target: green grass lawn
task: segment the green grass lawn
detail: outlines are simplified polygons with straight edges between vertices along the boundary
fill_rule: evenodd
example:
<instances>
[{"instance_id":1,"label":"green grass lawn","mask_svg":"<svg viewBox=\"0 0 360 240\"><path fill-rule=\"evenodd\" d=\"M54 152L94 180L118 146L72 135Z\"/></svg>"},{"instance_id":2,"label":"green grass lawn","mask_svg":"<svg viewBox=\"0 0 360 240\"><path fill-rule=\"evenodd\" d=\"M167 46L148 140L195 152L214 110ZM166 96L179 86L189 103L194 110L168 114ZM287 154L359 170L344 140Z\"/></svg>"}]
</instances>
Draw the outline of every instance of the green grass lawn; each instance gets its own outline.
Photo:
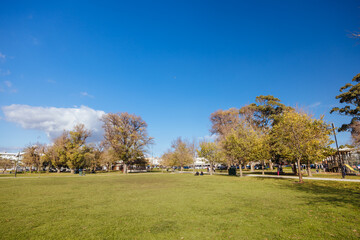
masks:
<instances>
[{"instance_id":1,"label":"green grass lawn","mask_svg":"<svg viewBox=\"0 0 360 240\"><path fill-rule=\"evenodd\" d=\"M304 184L298 184L293 180L231 177L227 176L194 176L190 174L134 174L124 175L114 173L98 175L59 177L20 178L14 179L0 179L0 239L360 239L360 184L322 181L308 181Z\"/></svg>"}]
</instances>

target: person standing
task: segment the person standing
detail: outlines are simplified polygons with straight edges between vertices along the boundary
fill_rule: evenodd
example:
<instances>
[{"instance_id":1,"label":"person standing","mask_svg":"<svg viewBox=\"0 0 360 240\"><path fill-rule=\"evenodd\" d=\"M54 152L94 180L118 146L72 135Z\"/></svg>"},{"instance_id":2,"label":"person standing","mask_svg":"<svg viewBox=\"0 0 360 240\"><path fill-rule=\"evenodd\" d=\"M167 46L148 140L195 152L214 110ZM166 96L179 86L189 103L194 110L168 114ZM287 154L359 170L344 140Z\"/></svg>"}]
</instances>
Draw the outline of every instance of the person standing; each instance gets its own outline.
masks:
<instances>
[{"instance_id":1,"label":"person standing","mask_svg":"<svg viewBox=\"0 0 360 240\"><path fill-rule=\"evenodd\" d=\"M342 165L342 178L344 179L346 175L346 166L344 165Z\"/></svg>"}]
</instances>

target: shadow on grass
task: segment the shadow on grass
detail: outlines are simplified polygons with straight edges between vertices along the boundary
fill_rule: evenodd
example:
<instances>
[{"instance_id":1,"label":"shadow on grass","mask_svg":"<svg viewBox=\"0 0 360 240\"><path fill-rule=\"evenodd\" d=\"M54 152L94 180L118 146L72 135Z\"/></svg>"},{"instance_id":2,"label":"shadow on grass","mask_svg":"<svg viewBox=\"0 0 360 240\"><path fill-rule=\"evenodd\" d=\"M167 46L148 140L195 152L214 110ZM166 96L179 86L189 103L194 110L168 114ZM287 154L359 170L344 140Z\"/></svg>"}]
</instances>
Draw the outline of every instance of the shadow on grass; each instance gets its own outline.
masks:
<instances>
[{"instance_id":1,"label":"shadow on grass","mask_svg":"<svg viewBox=\"0 0 360 240\"><path fill-rule=\"evenodd\" d=\"M261 171L257 171L251 172L249 171L246 171L242 173L246 175L249 174L258 175L262 175L262 172ZM285 173L281 173L280 176L298 176L292 172L283 172ZM276 176L278 175L276 171L271 171L273 172L267 171L266 172L265 170L264 175L271 175Z\"/></svg>"},{"instance_id":2,"label":"shadow on grass","mask_svg":"<svg viewBox=\"0 0 360 240\"><path fill-rule=\"evenodd\" d=\"M303 180L306 181L302 184L299 184L297 179L271 178L271 180L276 181L281 181L285 184L280 184L280 188L287 189L300 192L305 194L301 197L305 200L306 204L317 205L348 206L352 206L356 208L360 208L360 184L356 183L333 182L327 181L319 181ZM256 180L264 182L269 180L269 178L256 178ZM223 174L217 174L217 176L228 177L235 177L239 178L239 176L231 176ZM286 176L296 176L293 174L289 174ZM246 174L243 175L246 177ZM261 171L259 174L261 175Z\"/></svg>"},{"instance_id":3,"label":"shadow on grass","mask_svg":"<svg viewBox=\"0 0 360 240\"><path fill-rule=\"evenodd\" d=\"M305 180L305 183L301 184L294 182L291 184L285 184L280 187L285 188L289 188L293 190L301 192L306 194L304 198L308 204L315 205L323 204L337 206L352 205L353 207L360 208L360 185L356 183L348 183L330 182L324 181L326 182L308 181ZM286 180L284 179L276 179L279 180Z\"/></svg>"}]
</instances>

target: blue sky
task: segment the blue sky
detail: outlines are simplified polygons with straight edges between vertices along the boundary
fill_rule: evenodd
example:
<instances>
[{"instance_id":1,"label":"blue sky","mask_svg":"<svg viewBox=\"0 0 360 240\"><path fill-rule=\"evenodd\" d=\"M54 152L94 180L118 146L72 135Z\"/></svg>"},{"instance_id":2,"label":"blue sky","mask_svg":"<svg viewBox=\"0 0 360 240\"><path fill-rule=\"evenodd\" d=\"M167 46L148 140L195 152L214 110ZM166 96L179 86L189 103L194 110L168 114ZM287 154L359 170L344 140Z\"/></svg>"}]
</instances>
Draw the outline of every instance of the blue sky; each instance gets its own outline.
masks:
<instances>
[{"instance_id":1,"label":"blue sky","mask_svg":"<svg viewBox=\"0 0 360 240\"><path fill-rule=\"evenodd\" d=\"M150 135L155 138L155 144L152 148L154 155L159 155L169 147L171 141L179 136L191 139L197 139L209 135L209 115L216 110L242 106L254 102L256 96L270 94L281 99L287 105L304 107L316 116L325 115L325 119L338 125L347 122L348 118L328 113L332 107L339 105L335 98L340 87L351 80L353 76L360 72L360 43L347 36L352 31L358 31L360 27L360 1L322 1L112 1L62 1L57 4L46 1L10 1L2 3L0 10L0 130L0 150L15 150L33 142L49 142L63 126L68 126L74 112L78 121L83 120L95 129L100 127L93 119L105 112L129 112L140 116L148 123ZM339 134L340 144L349 142L349 134ZM5 111L10 111L13 115L7 116Z\"/></svg>"}]
</instances>

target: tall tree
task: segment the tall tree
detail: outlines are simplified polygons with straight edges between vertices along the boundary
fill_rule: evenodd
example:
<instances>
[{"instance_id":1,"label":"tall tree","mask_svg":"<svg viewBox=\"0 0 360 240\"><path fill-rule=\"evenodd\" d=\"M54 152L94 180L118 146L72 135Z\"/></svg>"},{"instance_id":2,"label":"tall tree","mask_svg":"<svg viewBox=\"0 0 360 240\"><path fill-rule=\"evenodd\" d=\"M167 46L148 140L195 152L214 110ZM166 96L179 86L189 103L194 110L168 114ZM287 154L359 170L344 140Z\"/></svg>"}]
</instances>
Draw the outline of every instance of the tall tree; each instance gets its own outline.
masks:
<instances>
[{"instance_id":1,"label":"tall tree","mask_svg":"<svg viewBox=\"0 0 360 240\"><path fill-rule=\"evenodd\" d=\"M95 172L97 168L101 166L101 160L103 157L104 153L104 149L102 145L103 144L92 144L90 145L89 146L89 152L85 154L86 163L87 161L86 165L89 166L90 170L94 172Z\"/></svg>"},{"instance_id":2,"label":"tall tree","mask_svg":"<svg viewBox=\"0 0 360 240\"><path fill-rule=\"evenodd\" d=\"M66 163L69 168L70 168L72 173L73 173L75 169L78 169L87 167L86 164L86 154L90 152L90 148L86 145L86 140L91 134L91 132L85 128L84 124L79 124L75 126L73 130L69 132L68 136L68 140L66 142L66 157L67 161Z\"/></svg>"},{"instance_id":3,"label":"tall tree","mask_svg":"<svg viewBox=\"0 0 360 240\"><path fill-rule=\"evenodd\" d=\"M239 124L237 129L232 129L230 133L226 135L226 137L221 140L221 144L224 151L228 158L232 159L239 163L240 173L240 177L243 177L242 170L242 166L253 159L250 157L254 156L252 153L253 149L253 145L256 140L256 134L254 130L250 125L244 121L240 124Z\"/></svg>"},{"instance_id":4,"label":"tall tree","mask_svg":"<svg viewBox=\"0 0 360 240\"><path fill-rule=\"evenodd\" d=\"M286 111L293 110L292 108L285 105L281 103L279 99L271 95L261 95L256 97L255 102L240 109L240 114L252 125L258 130L264 132L260 134L261 138L259 139L265 139L269 140L270 138L266 136L271 128L275 125L283 112ZM273 155L269 155L269 161L270 169L273 170L272 163L272 159L276 157ZM265 161L263 158L262 164L263 166ZM261 152L265 154L264 150ZM264 172L264 166L263 167L263 174ZM268 155L267 151L265 155Z\"/></svg>"},{"instance_id":5,"label":"tall tree","mask_svg":"<svg viewBox=\"0 0 360 240\"><path fill-rule=\"evenodd\" d=\"M355 122L351 125L352 131L352 135L353 145L357 147L360 147L360 121L353 121Z\"/></svg>"},{"instance_id":6,"label":"tall tree","mask_svg":"<svg viewBox=\"0 0 360 240\"><path fill-rule=\"evenodd\" d=\"M9 169L14 166L13 160L12 162L10 159L2 158L0 156L0 168L4 169L3 170L3 175L7 169Z\"/></svg>"},{"instance_id":7,"label":"tall tree","mask_svg":"<svg viewBox=\"0 0 360 240\"><path fill-rule=\"evenodd\" d=\"M177 162L176 164L176 159L174 157L173 152L172 152L169 150L164 153L163 154L161 157L161 165L164 166L168 167L172 167L176 166Z\"/></svg>"},{"instance_id":8,"label":"tall tree","mask_svg":"<svg viewBox=\"0 0 360 240\"><path fill-rule=\"evenodd\" d=\"M198 155L198 156L204 158L210 165L210 175L214 174L213 173L213 169L215 165L218 161L220 157L220 151L219 147L216 143L216 142L203 141L199 143L200 147L197 151Z\"/></svg>"},{"instance_id":9,"label":"tall tree","mask_svg":"<svg viewBox=\"0 0 360 240\"><path fill-rule=\"evenodd\" d=\"M137 159L144 158L145 149L148 145L152 143L153 138L149 137L147 131L147 125L145 121L141 117L127 113L119 113L117 114L109 113L103 116L102 121L104 122L103 127L105 131L104 136L104 143L112 148L117 159L123 161L124 165L124 173L127 173L128 165L132 162L136 161Z\"/></svg>"},{"instance_id":10,"label":"tall tree","mask_svg":"<svg viewBox=\"0 0 360 240\"><path fill-rule=\"evenodd\" d=\"M37 143L38 144L31 144L28 146L23 150L24 152L22 163L26 166L30 168L30 173L32 172L32 168L35 167L36 167L37 170L40 171L41 162L40 158L41 158L40 150L41 148L41 144Z\"/></svg>"},{"instance_id":11,"label":"tall tree","mask_svg":"<svg viewBox=\"0 0 360 240\"><path fill-rule=\"evenodd\" d=\"M254 136L252 141L253 141L250 145L249 153L250 155L250 160L253 161L261 161L262 165L262 175L266 174L265 173L264 171L265 169L265 161L268 160L271 164L271 159L270 161L271 155L270 142L270 138L268 133L260 130L259 128L255 128L254 131Z\"/></svg>"},{"instance_id":12,"label":"tall tree","mask_svg":"<svg viewBox=\"0 0 360 240\"><path fill-rule=\"evenodd\" d=\"M180 137L179 137L173 141L171 145L171 149L167 150L162 156L162 165L171 167L174 166L180 166L181 171L183 171L184 166L188 166L193 164L194 162L194 151L196 151L194 143L186 140L184 140Z\"/></svg>"},{"instance_id":13,"label":"tall tree","mask_svg":"<svg viewBox=\"0 0 360 240\"><path fill-rule=\"evenodd\" d=\"M111 171L112 169L112 167L115 163L117 159L115 153L111 147L110 148L104 149L102 155L101 153L99 162L101 166L106 168L106 171Z\"/></svg>"},{"instance_id":14,"label":"tall tree","mask_svg":"<svg viewBox=\"0 0 360 240\"><path fill-rule=\"evenodd\" d=\"M353 83L348 83L342 87L340 89L341 94L335 97L337 98L335 99L339 99L340 103L344 104L346 105L340 108L338 107L331 108L333 109L329 112L331 113L338 112L339 114L348 116L352 117L351 122L346 124L343 124L339 129L339 131L350 131L354 134L352 124L356 124L356 121L360 121L360 74L359 72L352 80Z\"/></svg>"},{"instance_id":15,"label":"tall tree","mask_svg":"<svg viewBox=\"0 0 360 240\"><path fill-rule=\"evenodd\" d=\"M300 183L303 183L302 174L300 170L301 163L312 158L313 156L318 154L331 144L330 137L331 132L329 125L324 122L322 118L318 119L314 119L310 116L304 113L299 113L294 111L290 111L283 114L279 121L272 129L272 139L276 142L275 146L280 154L287 157L290 160L295 160L299 169L298 174Z\"/></svg>"},{"instance_id":16,"label":"tall tree","mask_svg":"<svg viewBox=\"0 0 360 240\"><path fill-rule=\"evenodd\" d=\"M256 97L255 102L240 109L240 114L245 114L246 112L247 111L252 110L253 112L253 120L256 125L264 129L268 129L272 127L276 121L276 120L284 111L289 109L291 107L288 107L281 103L279 99L271 95L263 96L265 95L261 95Z\"/></svg>"},{"instance_id":17,"label":"tall tree","mask_svg":"<svg viewBox=\"0 0 360 240\"><path fill-rule=\"evenodd\" d=\"M194 152L193 154L194 149L192 143L186 140L184 140L180 137L177 138L177 139L173 141L171 147L173 150L173 155L172 153L173 161L177 164L175 165L180 166L181 170L182 172L184 167L185 166L193 164L194 158Z\"/></svg>"},{"instance_id":18,"label":"tall tree","mask_svg":"<svg viewBox=\"0 0 360 240\"><path fill-rule=\"evenodd\" d=\"M60 136L55 139L52 146L48 147L46 152L45 154L50 160L52 165L56 168L58 173L60 173L62 167L66 167L67 165L68 158L67 157L67 148L69 139L68 136L68 132L64 131Z\"/></svg>"},{"instance_id":19,"label":"tall tree","mask_svg":"<svg viewBox=\"0 0 360 240\"><path fill-rule=\"evenodd\" d=\"M232 129L236 128L240 121L239 114L239 109L233 108L231 108L227 110L219 110L211 114L210 119L212 126L210 130L211 134L216 134L220 136L224 136L232 130L230 129Z\"/></svg>"}]
</instances>

